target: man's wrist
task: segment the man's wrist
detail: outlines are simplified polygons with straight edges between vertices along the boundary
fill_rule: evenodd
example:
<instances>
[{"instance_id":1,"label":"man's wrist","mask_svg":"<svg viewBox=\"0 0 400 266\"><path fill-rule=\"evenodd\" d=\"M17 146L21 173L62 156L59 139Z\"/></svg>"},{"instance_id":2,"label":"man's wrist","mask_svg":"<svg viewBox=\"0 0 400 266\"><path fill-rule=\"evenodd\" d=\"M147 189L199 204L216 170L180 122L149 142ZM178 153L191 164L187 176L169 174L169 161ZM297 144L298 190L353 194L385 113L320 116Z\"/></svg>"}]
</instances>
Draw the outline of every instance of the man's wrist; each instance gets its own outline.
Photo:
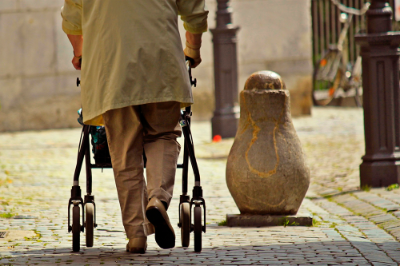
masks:
<instances>
[{"instance_id":1,"label":"man's wrist","mask_svg":"<svg viewBox=\"0 0 400 266\"><path fill-rule=\"evenodd\" d=\"M202 34L195 34L187 31L186 34L186 42L193 46L201 46L202 40Z\"/></svg>"},{"instance_id":2,"label":"man's wrist","mask_svg":"<svg viewBox=\"0 0 400 266\"><path fill-rule=\"evenodd\" d=\"M73 50L73 54L75 58L81 59L82 58L82 54L80 55L76 55L78 54L74 51Z\"/></svg>"},{"instance_id":3,"label":"man's wrist","mask_svg":"<svg viewBox=\"0 0 400 266\"><path fill-rule=\"evenodd\" d=\"M186 42L186 47L187 47L193 50L199 50L201 47L201 43L197 44L192 44L187 41Z\"/></svg>"}]
</instances>

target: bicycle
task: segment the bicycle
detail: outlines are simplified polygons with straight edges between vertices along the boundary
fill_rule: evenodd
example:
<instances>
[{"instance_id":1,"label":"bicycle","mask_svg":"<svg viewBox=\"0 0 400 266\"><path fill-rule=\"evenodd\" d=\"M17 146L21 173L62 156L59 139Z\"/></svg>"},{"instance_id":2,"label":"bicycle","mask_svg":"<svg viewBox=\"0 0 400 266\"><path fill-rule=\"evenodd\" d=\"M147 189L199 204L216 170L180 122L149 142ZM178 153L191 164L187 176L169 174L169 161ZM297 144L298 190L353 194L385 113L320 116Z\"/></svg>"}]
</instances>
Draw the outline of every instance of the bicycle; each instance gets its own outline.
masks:
<instances>
[{"instance_id":1,"label":"bicycle","mask_svg":"<svg viewBox=\"0 0 400 266\"><path fill-rule=\"evenodd\" d=\"M342 13L340 15L340 22L345 24L340 34L337 44L330 45L324 56L317 63L314 68L313 79L313 91L312 96L314 105L321 106L328 105L334 99L342 99L346 97L354 97L355 102L358 107L362 107L362 76L361 57L359 54L353 66L344 59L344 55L346 51L344 47L345 40L354 15L362 16L368 11L370 4L369 2L365 3L363 7L360 10L348 7L338 2L338 0L331 0L339 9Z\"/></svg>"}]
</instances>

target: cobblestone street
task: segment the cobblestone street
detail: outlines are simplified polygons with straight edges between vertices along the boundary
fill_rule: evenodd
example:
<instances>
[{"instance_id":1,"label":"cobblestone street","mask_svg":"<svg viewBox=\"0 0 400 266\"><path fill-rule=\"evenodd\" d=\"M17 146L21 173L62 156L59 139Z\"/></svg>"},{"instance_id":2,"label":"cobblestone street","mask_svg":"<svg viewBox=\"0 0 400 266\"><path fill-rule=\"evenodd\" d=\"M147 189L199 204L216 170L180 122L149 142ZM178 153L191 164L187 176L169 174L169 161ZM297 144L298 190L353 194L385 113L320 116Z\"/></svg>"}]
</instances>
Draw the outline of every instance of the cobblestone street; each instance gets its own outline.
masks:
<instances>
[{"instance_id":1,"label":"cobblestone street","mask_svg":"<svg viewBox=\"0 0 400 266\"><path fill-rule=\"evenodd\" d=\"M194 253L192 233L189 248L181 248L180 230L177 226L179 197L181 188L181 170L177 170L177 175L173 201L168 211L177 236L176 247L168 250L161 250L154 241L154 235L148 238L148 249L145 255L136 255L125 252L126 239L123 229L112 169L93 170L93 192L96 201L98 226L95 230L94 248L85 248L85 236L81 233L81 252L72 253L72 236L67 229L67 205L72 184L81 129L72 129L7 133L0 134L0 232L8 232L0 241L0 265L222 265L400 265L400 191L397 187L375 189L359 188L359 167L364 150L363 119L362 108L314 108L312 117L295 118L293 122L301 141L311 173L311 185L299 213L313 215L314 227L285 226L253 228L231 228L223 225L226 220L226 214L235 214L239 212L226 186L225 177L226 159L234 139L223 140L217 143L210 142L211 127L209 122L194 122L192 126L193 135L207 209L207 231L203 236L203 249L201 253ZM85 185L83 168L80 185L84 191ZM190 174L190 190L193 185L193 176Z\"/></svg>"}]
</instances>

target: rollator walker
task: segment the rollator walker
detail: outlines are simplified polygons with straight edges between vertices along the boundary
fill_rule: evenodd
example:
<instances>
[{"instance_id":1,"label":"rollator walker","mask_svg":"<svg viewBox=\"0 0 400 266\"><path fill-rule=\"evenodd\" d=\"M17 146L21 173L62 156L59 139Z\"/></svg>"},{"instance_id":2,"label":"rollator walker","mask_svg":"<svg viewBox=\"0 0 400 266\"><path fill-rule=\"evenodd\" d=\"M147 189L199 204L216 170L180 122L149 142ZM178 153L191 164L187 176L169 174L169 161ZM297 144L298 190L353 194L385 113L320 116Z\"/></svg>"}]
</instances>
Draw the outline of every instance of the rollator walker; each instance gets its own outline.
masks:
<instances>
[{"instance_id":1,"label":"rollator walker","mask_svg":"<svg viewBox=\"0 0 400 266\"><path fill-rule=\"evenodd\" d=\"M98 127L86 125L82 124L82 114L80 109L80 117L78 120L83 126L78 150L77 163L74 174L74 179L71 191L71 197L68 203L68 232L72 232L72 247L73 251L80 251L80 233L86 231L86 247L93 247L94 230L97 226L96 219L96 206L94 196L92 193L92 169L112 168L111 161L107 145L103 143L98 143L99 132ZM181 116L180 123L184 137L184 146L183 163L176 166L182 170L182 195L180 195L179 212L179 221L178 226L181 230L181 241L182 247L188 247L190 243L190 233L194 231L194 251L199 253L202 249L202 232L206 233L206 207L202 189L200 185L200 175L195 155L192 136L190 128L192 111L190 106L181 111ZM82 200L82 193L79 183L79 177L84 159L86 168L86 194ZM193 170L195 181L192 193L192 199L188 193L188 179L189 159ZM196 79L192 80L190 61L186 61L191 85L196 87ZM91 161L90 142L91 138L92 150L94 154L94 165ZM103 149L103 153L95 153L99 148ZM143 151L144 163L146 167L146 156ZM78 77L77 82L77 86L81 85ZM72 226L71 223L71 206L72 208ZM193 211L193 224L192 221L192 209ZM105 137L104 127L102 131Z\"/></svg>"}]
</instances>

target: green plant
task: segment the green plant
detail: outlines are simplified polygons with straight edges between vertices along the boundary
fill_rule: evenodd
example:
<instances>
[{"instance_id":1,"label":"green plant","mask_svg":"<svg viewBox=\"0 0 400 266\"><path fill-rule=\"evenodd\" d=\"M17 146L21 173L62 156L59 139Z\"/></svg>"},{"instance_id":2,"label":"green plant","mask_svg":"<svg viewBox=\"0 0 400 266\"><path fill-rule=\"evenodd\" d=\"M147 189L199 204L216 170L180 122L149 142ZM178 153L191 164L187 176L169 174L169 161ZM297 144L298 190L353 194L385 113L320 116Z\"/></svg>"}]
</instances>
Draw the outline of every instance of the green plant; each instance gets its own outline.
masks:
<instances>
[{"instance_id":1,"label":"green plant","mask_svg":"<svg viewBox=\"0 0 400 266\"><path fill-rule=\"evenodd\" d=\"M33 230L36 235L36 237L34 238L40 239L42 236L40 232L38 230L34 229Z\"/></svg>"},{"instance_id":2,"label":"green plant","mask_svg":"<svg viewBox=\"0 0 400 266\"><path fill-rule=\"evenodd\" d=\"M289 225L290 221L286 218L282 218L279 223L279 225L280 225L285 227Z\"/></svg>"},{"instance_id":3,"label":"green plant","mask_svg":"<svg viewBox=\"0 0 400 266\"><path fill-rule=\"evenodd\" d=\"M34 229L35 230L33 230L36 235L32 237L25 237L23 238L27 241L34 241L39 243L43 241L41 239L40 241L41 235L38 231Z\"/></svg>"},{"instance_id":4,"label":"green plant","mask_svg":"<svg viewBox=\"0 0 400 266\"><path fill-rule=\"evenodd\" d=\"M333 228L335 228L337 225L338 224L334 222L328 227Z\"/></svg>"},{"instance_id":5,"label":"green plant","mask_svg":"<svg viewBox=\"0 0 400 266\"><path fill-rule=\"evenodd\" d=\"M227 226L227 222L228 221L224 220L220 222L218 222L218 226Z\"/></svg>"},{"instance_id":6,"label":"green plant","mask_svg":"<svg viewBox=\"0 0 400 266\"><path fill-rule=\"evenodd\" d=\"M396 183L396 184L389 185L386 189L388 191L394 190L395 189L399 189L399 184Z\"/></svg>"},{"instance_id":7,"label":"green plant","mask_svg":"<svg viewBox=\"0 0 400 266\"><path fill-rule=\"evenodd\" d=\"M313 227L317 227L321 225L322 224L321 221L319 221L315 219L312 220L312 225L311 226Z\"/></svg>"},{"instance_id":8,"label":"green plant","mask_svg":"<svg viewBox=\"0 0 400 266\"><path fill-rule=\"evenodd\" d=\"M322 197L329 201L332 201L332 195L325 195Z\"/></svg>"},{"instance_id":9,"label":"green plant","mask_svg":"<svg viewBox=\"0 0 400 266\"><path fill-rule=\"evenodd\" d=\"M4 218L9 219L13 217L14 216L15 216L14 212L13 214L12 211L10 211L5 213L0 213L0 218Z\"/></svg>"},{"instance_id":10,"label":"green plant","mask_svg":"<svg viewBox=\"0 0 400 266\"><path fill-rule=\"evenodd\" d=\"M306 196L305 198L311 200L316 199L319 197L313 196Z\"/></svg>"},{"instance_id":11,"label":"green plant","mask_svg":"<svg viewBox=\"0 0 400 266\"><path fill-rule=\"evenodd\" d=\"M285 226L283 227L290 226L297 226L300 224L293 221L291 224L290 221L288 218L289 217L284 217L280 219L278 223L278 225Z\"/></svg>"},{"instance_id":12,"label":"green plant","mask_svg":"<svg viewBox=\"0 0 400 266\"><path fill-rule=\"evenodd\" d=\"M371 186L367 185L363 185L361 188L362 191L369 192L371 190Z\"/></svg>"}]
</instances>

